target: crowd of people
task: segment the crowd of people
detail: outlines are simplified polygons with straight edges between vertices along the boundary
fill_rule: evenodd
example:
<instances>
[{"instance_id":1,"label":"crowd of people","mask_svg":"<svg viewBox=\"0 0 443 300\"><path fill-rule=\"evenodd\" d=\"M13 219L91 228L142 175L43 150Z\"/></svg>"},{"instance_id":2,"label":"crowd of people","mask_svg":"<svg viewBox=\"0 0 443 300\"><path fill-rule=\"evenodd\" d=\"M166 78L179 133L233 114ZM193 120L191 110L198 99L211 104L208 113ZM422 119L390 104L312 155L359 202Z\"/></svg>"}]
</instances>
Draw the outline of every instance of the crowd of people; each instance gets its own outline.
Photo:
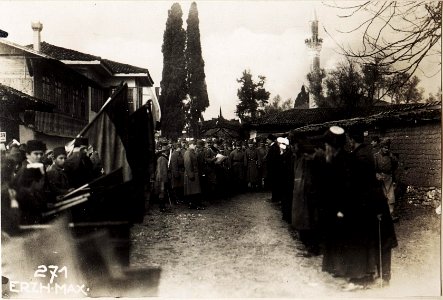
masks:
<instances>
[{"instance_id":1,"label":"crowd of people","mask_svg":"<svg viewBox=\"0 0 443 300\"><path fill-rule=\"evenodd\" d=\"M350 283L343 288L350 290L370 287L376 283L389 284L391 273L391 249L398 246L393 223L399 219L394 215L395 193L395 182L394 175L399 161L390 151L390 139L382 140L375 136L371 144L364 143L364 131L360 128L350 128L347 133L342 127L333 126L323 135L313 137L300 134L277 137L271 134L267 138L244 141L228 141L213 139L171 142L167 140L158 140L158 154L154 194L158 195L161 212L168 212L168 205L185 203L192 209L205 209L202 199L207 202L216 197L230 196L234 193L262 191L272 191L269 201L280 207L283 219L295 230L304 246L299 253L305 257L323 255L323 270L335 276L347 278Z\"/></svg>"},{"instance_id":2,"label":"crowd of people","mask_svg":"<svg viewBox=\"0 0 443 300\"><path fill-rule=\"evenodd\" d=\"M380 282L381 285L388 285L391 277L391 249L397 246L397 242L393 222L399 217L393 216L394 197L387 197L393 190L386 190L386 177L390 178L391 184L397 161L390 151L390 140L384 140L379 144L380 150L364 142L364 131L357 127L349 129L347 133L342 127L333 126L320 138L308 139L300 136L295 143L296 147L295 153L293 194L282 199L283 216L299 234L299 238L305 246L305 251L300 254L307 257L323 254L322 269L336 277L343 277L349 279L349 284L344 287L345 290L362 289ZM386 163L380 165L379 158Z\"/></svg>"},{"instance_id":3,"label":"crowd of people","mask_svg":"<svg viewBox=\"0 0 443 300\"><path fill-rule=\"evenodd\" d=\"M238 141L231 141L212 138L204 140L190 140L182 139L174 143L165 139L157 139L157 159L156 170L152 181L154 186L152 203L158 200L161 212L167 212L172 203L186 203L191 209L204 210L205 206L204 202L219 197L224 197L249 190L253 191L264 190L267 168L265 159L267 151L264 140L257 143L253 139L246 142Z\"/></svg>"},{"instance_id":4,"label":"crowd of people","mask_svg":"<svg viewBox=\"0 0 443 300\"><path fill-rule=\"evenodd\" d=\"M86 138L77 138L74 143L72 151L68 154L64 146L47 149L45 143L39 140L30 140L22 144L15 140L8 144L6 153L2 153L1 188L2 210L2 230L9 233L16 231L19 224L37 224L43 221L42 212L46 211L65 195L69 192L85 184L102 175L103 170L97 152L91 151Z\"/></svg>"},{"instance_id":5,"label":"crowd of people","mask_svg":"<svg viewBox=\"0 0 443 300\"><path fill-rule=\"evenodd\" d=\"M323 255L323 270L335 276L347 278L350 284L344 288L350 290L370 286L377 281L387 285L390 279L391 249L397 245L393 223L398 218L394 215L395 199L395 171L399 161L390 151L390 141L374 138L371 145L365 143L363 130L351 127L347 132L341 127L333 126L320 136L311 136L295 134L277 137L271 134L266 138L234 141L211 138L195 140L179 139L176 143L160 137L156 139L155 171L148 180L150 184L150 197L146 198L148 210L152 209L157 202L162 213L170 212L173 205L187 205L190 209L205 210L212 199L230 197L237 193L250 192L271 192L270 202L280 207L282 217L297 233L304 246L299 253L305 257ZM103 171L99 157L89 146L86 138L76 138L72 152L68 154L63 146L48 150L42 141L32 139L25 144L11 142L2 160L2 230L7 231L16 228L17 223L33 224L43 221L38 213L56 202L60 197L102 175ZM15 213L18 207L20 212L19 217Z\"/></svg>"}]
</instances>

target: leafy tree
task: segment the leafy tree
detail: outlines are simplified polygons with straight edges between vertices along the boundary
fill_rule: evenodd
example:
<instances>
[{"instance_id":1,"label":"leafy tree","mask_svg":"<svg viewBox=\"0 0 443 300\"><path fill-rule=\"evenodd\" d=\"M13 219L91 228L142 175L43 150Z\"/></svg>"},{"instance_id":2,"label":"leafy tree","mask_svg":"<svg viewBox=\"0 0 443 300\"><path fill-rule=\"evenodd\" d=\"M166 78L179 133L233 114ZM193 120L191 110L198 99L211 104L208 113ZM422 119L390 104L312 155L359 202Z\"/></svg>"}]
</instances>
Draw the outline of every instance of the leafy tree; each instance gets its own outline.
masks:
<instances>
[{"instance_id":1,"label":"leafy tree","mask_svg":"<svg viewBox=\"0 0 443 300\"><path fill-rule=\"evenodd\" d=\"M277 95L266 105L264 107L262 115L266 115L268 114L275 113L287 110L292 108L292 100L293 99L289 98L286 100L282 101L281 96Z\"/></svg>"},{"instance_id":2,"label":"leafy tree","mask_svg":"<svg viewBox=\"0 0 443 300\"><path fill-rule=\"evenodd\" d=\"M209 105L209 101L205 79L204 64L202 53L200 38L199 22L197 6L195 2L193 2L190 8L187 21L186 41L187 41L186 53L187 79L188 92L191 100L190 103L190 119L189 121L192 134L195 137L199 137L199 129L198 122L202 117L202 112L204 112Z\"/></svg>"},{"instance_id":3,"label":"leafy tree","mask_svg":"<svg viewBox=\"0 0 443 300\"><path fill-rule=\"evenodd\" d=\"M341 10L340 17L358 20L358 25L345 32L360 32L362 37L361 49L351 49L342 47L343 53L349 57L360 59L364 63L370 63L376 58L387 75L403 74L397 78L396 85L387 86L386 93L408 81L420 67L425 58L430 57L437 61L435 70L435 74L426 74L430 76L437 74L441 68L441 37L442 1L366 1L359 4L354 3L347 5L331 5ZM402 78L402 82L397 81Z\"/></svg>"},{"instance_id":4,"label":"leafy tree","mask_svg":"<svg viewBox=\"0 0 443 300\"><path fill-rule=\"evenodd\" d=\"M348 59L347 61L340 63L336 69L329 72L325 80L326 94L325 103L322 105L329 107L343 107L352 108L367 105L362 83L362 76L360 72L359 67L356 63Z\"/></svg>"},{"instance_id":5,"label":"leafy tree","mask_svg":"<svg viewBox=\"0 0 443 300\"><path fill-rule=\"evenodd\" d=\"M174 3L168 13L168 18L166 24L166 28L164 32L162 49L163 57L163 66L162 79L160 84L161 88L161 95L159 100L162 112L162 134L169 138L176 138L181 135L185 122L185 116L182 102L185 97L187 92L186 81L186 71L185 48L186 34L183 28L182 11L179 3Z\"/></svg>"},{"instance_id":6,"label":"leafy tree","mask_svg":"<svg viewBox=\"0 0 443 300\"><path fill-rule=\"evenodd\" d=\"M426 101L428 103L432 103L440 101L442 101L442 91L441 86L435 94L429 93L428 99L427 97Z\"/></svg>"},{"instance_id":7,"label":"leafy tree","mask_svg":"<svg viewBox=\"0 0 443 300\"><path fill-rule=\"evenodd\" d=\"M389 95L391 98L393 103L399 104L402 103L416 103L422 100L424 91L423 89L418 87L420 80L417 76L413 76L408 79L409 75L401 73L395 75L392 79L391 87L392 86L396 87L389 91Z\"/></svg>"},{"instance_id":8,"label":"leafy tree","mask_svg":"<svg viewBox=\"0 0 443 300\"><path fill-rule=\"evenodd\" d=\"M249 70L244 70L241 78L237 79L237 82L241 84L241 86L238 90L237 94L240 101L236 108L236 113L242 121L247 121L256 120L258 108L263 108L267 102L269 98L270 94L264 87L264 85L267 77L259 75L258 77L258 81L255 83Z\"/></svg>"},{"instance_id":9,"label":"leafy tree","mask_svg":"<svg viewBox=\"0 0 443 300\"><path fill-rule=\"evenodd\" d=\"M382 99L385 93L388 84L387 67L381 65L379 59L374 59L374 61L370 63L364 63L361 68L362 70L362 81L364 88L365 92L365 96L367 97L368 104L374 104L378 101Z\"/></svg>"}]
</instances>

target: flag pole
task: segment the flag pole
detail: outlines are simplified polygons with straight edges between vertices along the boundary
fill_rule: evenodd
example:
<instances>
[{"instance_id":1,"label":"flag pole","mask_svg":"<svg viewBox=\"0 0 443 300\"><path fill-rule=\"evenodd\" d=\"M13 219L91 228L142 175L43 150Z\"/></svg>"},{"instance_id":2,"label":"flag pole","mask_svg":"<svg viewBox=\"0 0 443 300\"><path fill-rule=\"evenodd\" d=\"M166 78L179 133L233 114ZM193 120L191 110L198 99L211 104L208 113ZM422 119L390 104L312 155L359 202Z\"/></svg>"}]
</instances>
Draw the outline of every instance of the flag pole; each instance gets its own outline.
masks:
<instances>
[{"instance_id":1,"label":"flag pole","mask_svg":"<svg viewBox=\"0 0 443 300\"><path fill-rule=\"evenodd\" d=\"M114 96L118 94L123 88L123 87L127 85L127 84L122 81L115 91L114 92L106 101L99 111L94 117L80 132L77 136L77 137L81 137L83 133L87 131L89 128L94 122L103 112L106 107Z\"/></svg>"}]
</instances>

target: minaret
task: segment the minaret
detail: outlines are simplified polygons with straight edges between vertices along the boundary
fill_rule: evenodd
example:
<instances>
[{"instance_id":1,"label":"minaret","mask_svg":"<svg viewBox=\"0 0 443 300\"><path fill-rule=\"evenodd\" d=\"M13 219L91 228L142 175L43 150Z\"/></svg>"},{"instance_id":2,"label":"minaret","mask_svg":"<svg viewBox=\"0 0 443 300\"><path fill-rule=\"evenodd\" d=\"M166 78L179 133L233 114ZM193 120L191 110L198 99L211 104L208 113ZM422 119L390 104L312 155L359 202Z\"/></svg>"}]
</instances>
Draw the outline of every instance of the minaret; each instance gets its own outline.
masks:
<instances>
[{"instance_id":1,"label":"minaret","mask_svg":"<svg viewBox=\"0 0 443 300\"><path fill-rule=\"evenodd\" d=\"M311 61L310 70L312 72L320 72L320 53L322 46L323 39L318 37L318 22L319 24L316 13L314 9L312 19L310 22L311 34L312 34L311 38L305 40L305 43L309 49L309 53L311 57ZM309 95L309 108L317 108L314 97L311 92Z\"/></svg>"}]
</instances>

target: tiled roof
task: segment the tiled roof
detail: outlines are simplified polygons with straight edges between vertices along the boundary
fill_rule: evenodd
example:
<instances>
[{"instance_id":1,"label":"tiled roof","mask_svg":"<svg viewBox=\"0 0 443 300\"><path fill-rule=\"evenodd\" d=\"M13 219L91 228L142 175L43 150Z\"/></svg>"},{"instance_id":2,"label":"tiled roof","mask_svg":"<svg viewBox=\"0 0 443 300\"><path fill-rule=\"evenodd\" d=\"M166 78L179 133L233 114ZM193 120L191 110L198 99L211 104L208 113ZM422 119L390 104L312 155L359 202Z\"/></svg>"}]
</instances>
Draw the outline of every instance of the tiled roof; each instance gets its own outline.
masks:
<instances>
[{"instance_id":1,"label":"tiled roof","mask_svg":"<svg viewBox=\"0 0 443 300\"><path fill-rule=\"evenodd\" d=\"M432 107L441 105L441 104L423 104L425 103L411 104L388 105L382 106L374 106L366 108L361 108L352 110L340 108L324 108L302 109L293 109L265 116L248 125L250 128L262 131L285 131L316 124L322 124L328 122L343 120L348 120L358 118L364 119L376 115L387 117L391 117L397 113L402 112L403 114L407 112L413 112L417 110L426 110Z\"/></svg>"},{"instance_id":2,"label":"tiled roof","mask_svg":"<svg viewBox=\"0 0 443 300\"><path fill-rule=\"evenodd\" d=\"M0 83L0 106L14 107L14 109L25 110L35 110L48 111L52 111L55 106L52 104L31 96L13 88ZM3 96L8 96L4 99Z\"/></svg>"},{"instance_id":3,"label":"tiled roof","mask_svg":"<svg viewBox=\"0 0 443 300\"><path fill-rule=\"evenodd\" d=\"M121 63L106 59L94 55L83 53L78 51L57 46L50 44L46 42L41 42L41 52L58 60L79 61L98 61L109 69L113 74L118 73L128 74L135 73L146 73L152 82L148 69ZM32 45L27 45L28 48L32 48Z\"/></svg>"},{"instance_id":4,"label":"tiled roof","mask_svg":"<svg viewBox=\"0 0 443 300\"><path fill-rule=\"evenodd\" d=\"M112 72L117 73L122 73L126 74L131 73L149 73L148 69L138 67L127 64L125 64L106 59L102 59L102 63L104 63Z\"/></svg>"},{"instance_id":5,"label":"tiled roof","mask_svg":"<svg viewBox=\"0 0 443 300\"><path fill-rule=\"evenodd\" d=\"M375 114L372 114L367 116L344 119L321 123L316 124L312 124L294 129L293 132L311 132L323 130L335 125L347 128L355 126L363 126L368 127L372 125L387 123L390 124L410 122L414 123L426 121L437 121L441 120L441 100L440 102L403 105L396 105L390 106L390 108Z\"/></svg>"},{"instance_id":6,"label":"tiled roof","mask_svg":"<svg viewBox=\"0 0 443 300\"><path fill-rule=\"evenodd\" d=\"M42 41L41 46L41 52L56 59L61 60L85 61L93 61L95 60L100 61L101 59L100 57L65 48L56 46ZM32 48L32 45L27 46Z\"/></svg>"}]
</instances>

